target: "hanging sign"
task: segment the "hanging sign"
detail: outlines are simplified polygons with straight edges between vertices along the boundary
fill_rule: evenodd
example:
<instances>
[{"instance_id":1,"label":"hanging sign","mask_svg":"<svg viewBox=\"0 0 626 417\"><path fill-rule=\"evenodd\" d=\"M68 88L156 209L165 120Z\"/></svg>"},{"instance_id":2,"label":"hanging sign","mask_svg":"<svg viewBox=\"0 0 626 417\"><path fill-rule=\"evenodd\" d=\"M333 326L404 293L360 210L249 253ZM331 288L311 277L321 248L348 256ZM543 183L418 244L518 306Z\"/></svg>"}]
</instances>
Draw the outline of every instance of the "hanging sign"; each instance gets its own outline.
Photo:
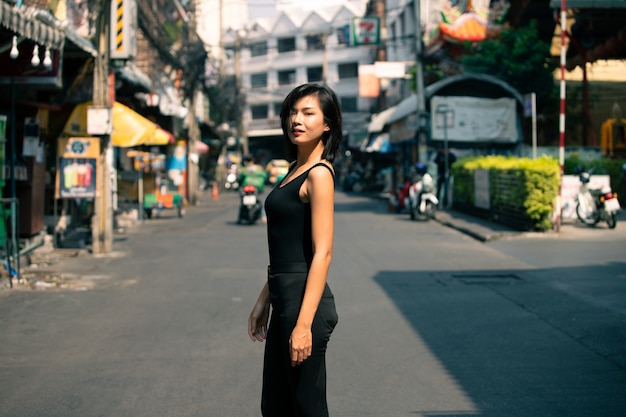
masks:
<instances>
[{"instance_id":1,"label":"hanging sign","mask_svg":"<svg viewBox=\"0 0 626 417\"><path fill-rule=\"evenodd\" d=\"M58 151L56 185L56 198L94 198L96 195L96 181L97 163L100 153L99 138L60 138L58 142Z\"/></svg>"}]
</instances>

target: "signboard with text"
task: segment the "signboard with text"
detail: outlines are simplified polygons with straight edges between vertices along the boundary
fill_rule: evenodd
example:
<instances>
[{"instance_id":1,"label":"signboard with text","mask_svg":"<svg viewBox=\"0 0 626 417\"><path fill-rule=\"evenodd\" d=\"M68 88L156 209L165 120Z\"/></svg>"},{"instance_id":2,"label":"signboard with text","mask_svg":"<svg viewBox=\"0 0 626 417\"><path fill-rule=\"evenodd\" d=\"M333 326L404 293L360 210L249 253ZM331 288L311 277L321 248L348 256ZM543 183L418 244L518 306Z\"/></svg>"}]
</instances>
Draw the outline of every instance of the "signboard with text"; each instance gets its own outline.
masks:
<instances>
[{"instance_id":1,"label":"signboard with text","mask_svg":"<svg viewBox=\"0 0 626 417\"><path fill-rule=\"evenodd\" d=\"M442 141L447 140L457 142L514 144L521 140L521 134L518 130L518 123L516 109L516 101L512 98L499 98L495 99L465 96L434 96L431 100L431 137L433 141Z\"/></svg>"}]
</instances>

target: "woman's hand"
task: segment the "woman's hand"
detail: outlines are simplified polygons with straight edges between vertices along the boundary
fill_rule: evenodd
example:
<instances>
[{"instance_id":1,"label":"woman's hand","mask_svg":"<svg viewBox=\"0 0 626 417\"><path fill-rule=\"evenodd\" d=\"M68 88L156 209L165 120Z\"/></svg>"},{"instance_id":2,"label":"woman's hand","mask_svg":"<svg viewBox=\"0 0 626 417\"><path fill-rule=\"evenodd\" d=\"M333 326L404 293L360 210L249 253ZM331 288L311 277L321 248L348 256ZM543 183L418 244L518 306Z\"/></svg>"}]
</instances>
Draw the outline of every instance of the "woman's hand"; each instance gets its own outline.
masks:
<instances>
[{"instance_id":1,"label":"woman's hand","mask_svg":"<svg viewBox=\"0 0 626 417\"><path fill-rule=\"evenodd\" d=\"M312 333L310 327L300 326L296 326L292 332L289 341L292 367L299 365L311 355L312 351Z\"/></svg>"},{"instance_id":2,"label":"woman's hand","mask_svg":"<svg viewBox=\"0 0 626 417\"><path fill-rule=\"evenodd\" d=\"M262 341L266 339L267 335L267 328L270 306L269 302L257 301L249 317L248 326L248 333L252 341Z\"/></svg>"}]
</instances>

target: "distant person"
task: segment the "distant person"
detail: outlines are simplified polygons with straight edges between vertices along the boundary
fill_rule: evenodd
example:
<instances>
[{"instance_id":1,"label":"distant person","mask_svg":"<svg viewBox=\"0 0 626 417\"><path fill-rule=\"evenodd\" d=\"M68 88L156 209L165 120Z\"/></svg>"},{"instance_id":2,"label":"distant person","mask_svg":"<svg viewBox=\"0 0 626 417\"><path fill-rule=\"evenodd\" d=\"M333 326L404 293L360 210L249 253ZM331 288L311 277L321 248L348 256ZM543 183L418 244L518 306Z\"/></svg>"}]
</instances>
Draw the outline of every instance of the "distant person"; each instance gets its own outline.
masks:
<instances>
[{"instance_id":1,"label":"distant person","mask_svg":"<svg viewBox=\"0 0 626 417\"><path fill-rule=\"evenodd\" d=\"M330 88L318 84L304 84L291 91L283 102L280 116L282 128L292 162L288 175L270 192L265 202L269 251L268 280L261 291L249 317L248 332L252 341L265 341L261 410L264 417L328 417L325 355L328 342L338 319L333 296L327 281L333 251L335 174L332 164L339 150L342 134L342 121L338 99Z\"/></svg>"},{"instance_id":2,"label":"distant person","mask_svg":"<svg viewBox=\"0 0 626 417\"><path fill-rule=\"evenodd\" d=\"M446 148L446 149L439 147L434 160L437 166L437 198L443 207L448 207L448 199L449 191L448 191L450 167L456 160L456 156ZM446 170L446 158L447 160L447 173Z\"/></svg>"},{"instance_id":3,"label":"distant person","mask_svg":"<svg viewBox=\"0 0 626 417\"><path fill-rule=\"evenodd\" d=\"M243 158L243 162L244 164L239 174L239 179L238 181L242 190L245 185L251 184L255 186L260 194L263 192L267 178L267 174L262 166L256 163L254 157L248 155Z\"/></svg>"}]
</instances>

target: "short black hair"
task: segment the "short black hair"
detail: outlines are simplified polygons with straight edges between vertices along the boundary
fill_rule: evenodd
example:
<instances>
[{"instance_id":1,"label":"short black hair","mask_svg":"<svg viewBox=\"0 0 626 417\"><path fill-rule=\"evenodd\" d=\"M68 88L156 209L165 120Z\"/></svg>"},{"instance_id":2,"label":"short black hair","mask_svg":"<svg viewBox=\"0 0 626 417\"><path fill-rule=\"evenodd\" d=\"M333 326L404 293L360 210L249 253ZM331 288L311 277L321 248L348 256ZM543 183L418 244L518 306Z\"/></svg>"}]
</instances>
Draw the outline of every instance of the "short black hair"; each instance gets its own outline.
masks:
<instances>
[{"instance_id":1,"label":"short black hair","mask_svg":"<svg viewBox=\"0 0 626 417\"><path fill-rule=\"evenodd\" d=\"M307 83L294 88L286 97L283 102L280 115L281 121L281 125L286 142L287 151L290 158L295 159L297 155L297 146L291 142L288 134L291 128L291 112L298 100L304 97L313 96L317 97L324 116L324 120L330 129L321 136L324 146L322 158L332 163L339 152L342 139L342 116L338 100L336 95L332 89L324 85L313 83Z\"/></svg>"}]
</instances>

